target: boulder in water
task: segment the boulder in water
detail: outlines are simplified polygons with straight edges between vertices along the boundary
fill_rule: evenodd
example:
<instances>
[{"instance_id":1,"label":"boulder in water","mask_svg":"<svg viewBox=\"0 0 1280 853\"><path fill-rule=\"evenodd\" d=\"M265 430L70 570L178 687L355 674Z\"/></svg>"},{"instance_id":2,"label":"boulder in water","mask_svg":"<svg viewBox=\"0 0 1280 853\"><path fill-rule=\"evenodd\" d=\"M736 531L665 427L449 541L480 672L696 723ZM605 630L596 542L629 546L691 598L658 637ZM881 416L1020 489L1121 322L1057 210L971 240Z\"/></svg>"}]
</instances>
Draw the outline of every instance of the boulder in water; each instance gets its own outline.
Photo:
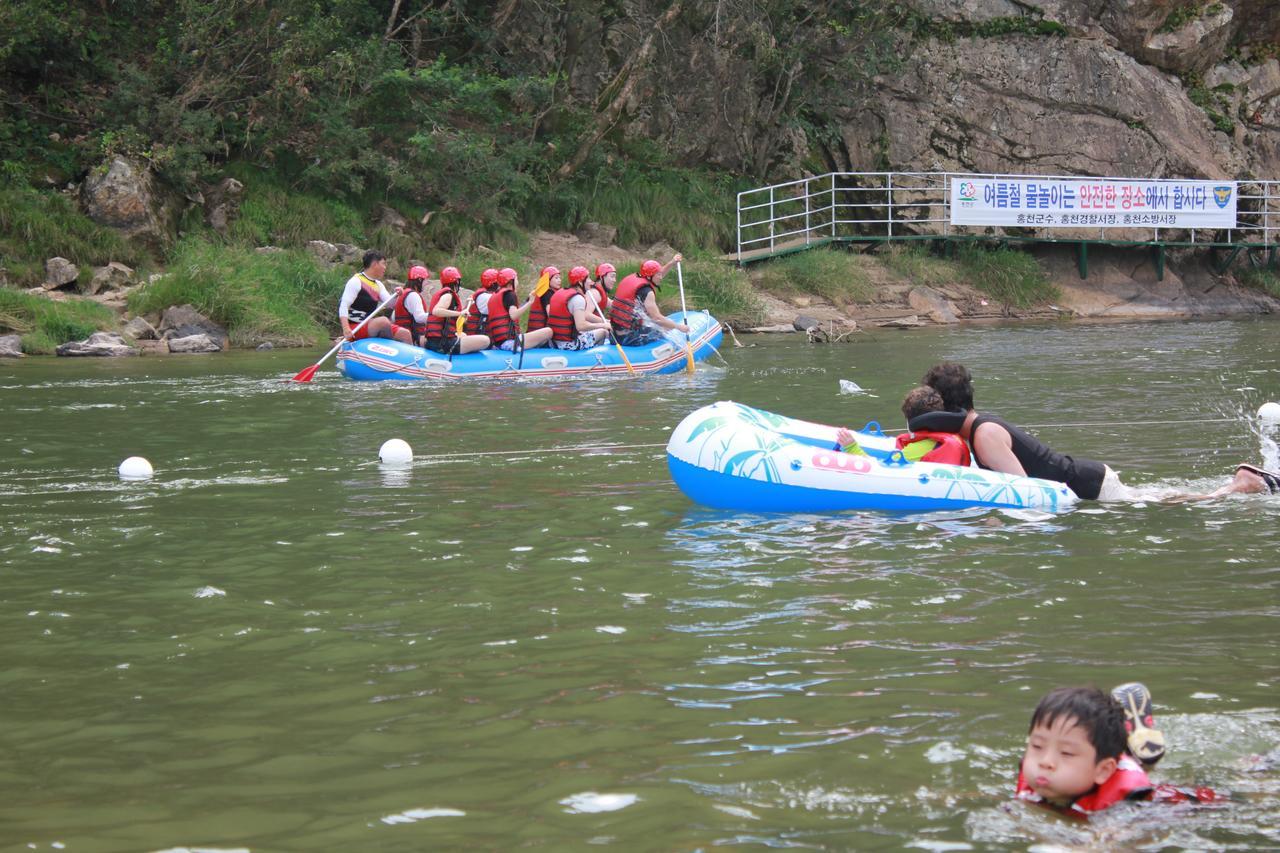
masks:
<instances>
[{"instance_id":1,"label":"boulder in water","mask_svg":"<svg viewBox=\"0 0 1280 853\"><path fill-rule=\"evenodd\" d=\"M194 334L189 336L177 337L172 337L167 340L169 352L177 354L186 354L220 352L222 348L221 342L206 334Z\"/></svg>"},{"instance_id":2,"label":"boulder in water","mask_svg":"<svg viewBox=\"0 0 1280 853\"><path fill-rule=\"evenodd\" d=\"M55 351L58 356L75 357L121 357L138 355L138 350L128 345L119 334L103 332L98 332L83 341L65 343L58 346Z\"/></svg>"}]
</instances>

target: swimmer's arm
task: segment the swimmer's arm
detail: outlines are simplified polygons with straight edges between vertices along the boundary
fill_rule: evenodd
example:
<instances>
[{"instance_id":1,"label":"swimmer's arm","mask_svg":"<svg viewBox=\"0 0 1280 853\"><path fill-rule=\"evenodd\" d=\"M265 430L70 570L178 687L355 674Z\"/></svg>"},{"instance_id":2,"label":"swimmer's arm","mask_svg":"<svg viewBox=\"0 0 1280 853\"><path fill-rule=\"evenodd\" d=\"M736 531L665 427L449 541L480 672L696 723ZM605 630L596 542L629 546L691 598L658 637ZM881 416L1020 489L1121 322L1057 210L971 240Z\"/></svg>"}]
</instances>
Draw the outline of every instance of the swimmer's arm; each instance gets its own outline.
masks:
<instances>
[{"instance_id":1,"label":"swimmer's arm","mask_svg":"<svg viewBox=\"0 0 1280 853\"><path fill-rule=\"evenodd\" d=\"M1011 436L1008 431L998 424L992 423L985 423L975 430L972 437L975 454L982 460L984 466L992 470L1018 476L1026 476L1026 472L1012 450Z\"/></svg>"}]
</instances>

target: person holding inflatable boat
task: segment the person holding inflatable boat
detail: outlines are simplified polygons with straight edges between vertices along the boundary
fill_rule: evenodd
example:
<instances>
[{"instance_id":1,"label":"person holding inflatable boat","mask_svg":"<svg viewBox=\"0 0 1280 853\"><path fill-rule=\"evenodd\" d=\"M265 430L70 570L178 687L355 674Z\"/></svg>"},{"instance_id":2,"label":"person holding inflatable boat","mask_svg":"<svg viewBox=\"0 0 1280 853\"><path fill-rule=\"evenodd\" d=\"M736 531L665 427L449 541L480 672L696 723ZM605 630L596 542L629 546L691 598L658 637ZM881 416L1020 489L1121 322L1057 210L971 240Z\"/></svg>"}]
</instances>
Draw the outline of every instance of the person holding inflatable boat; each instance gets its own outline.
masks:
<instances>
[{"instance_id":1,"label":"person holding inflatable boat","mask_svg":"<svg viewBox=\"0 0 1280 853\"><path fill-rule=\"evenodd\" d=\"M980 467L1014 475L1035 477L1065 484L1080 498L1105 502L1142 500L1149 497L1125 485L1108 465L1094 460L1058 453L1021 429L997 416L980 413L974 409L972 375L965 366L953 362L942 362L931 367L922 381L938 391L947 411L925 413L909 421L909 427L954 433L971 445L974 462ZM1248 464L1240 464L1231 482L1210 494L1163 496L1167 500L1206 500L1233 494L1280 493L1280 475Z\"/></svg>"},{"instance_id":2,"label":"person holding inflatable boat","mask_svg":"<svg viewBox=\"0 0 1280 853\"><path fill-rule=\"evenodd\" d=\"M618 342L624 346L641 346L663 338L662 329L675 330L688 334L690 330L686 324L673 321L662 314L657 305L656 294L662 279L670 268L682 260L682 256L678 252L665 266L650 258L642 263L638 274L628 275L619 282L609 310L609 319Z\"/></svg>"},{"instance_id":3,"label":"person holding inflatable boat","mask_svg":"<svg viewBox=\"0 0 1280 853\"><path fill-rule=\"evenodd\" d=\"M966 466L970 465L970 452L965 442L953 433L934 432L924 429L910 430L897 436L896 447L908 461L919 461ZM932 387L920 386L911 390L904 399L901 409L909 424L915 418L926 413L944 411L943 399ZM837 443L843 452L865 455L865 451L859 446L853 433L845 427L837 429Z\"/></svg>"}]
</instances>

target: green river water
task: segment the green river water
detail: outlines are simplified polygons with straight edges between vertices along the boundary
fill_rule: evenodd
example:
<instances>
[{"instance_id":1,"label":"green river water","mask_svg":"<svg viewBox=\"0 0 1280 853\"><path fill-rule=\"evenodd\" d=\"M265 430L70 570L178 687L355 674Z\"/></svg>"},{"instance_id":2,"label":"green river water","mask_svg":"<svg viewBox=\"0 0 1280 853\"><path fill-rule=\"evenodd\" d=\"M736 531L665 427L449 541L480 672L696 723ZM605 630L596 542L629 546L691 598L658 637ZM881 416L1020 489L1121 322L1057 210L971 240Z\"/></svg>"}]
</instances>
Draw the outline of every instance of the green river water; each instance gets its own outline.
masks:
<instances>
[{"instance_id":1,"label":"green river water","mask_svg":"<svg viewBox=\"0 0 1280 853\"><path fill-rule=\"evenodd\" d=\"M1210 488L1242 461L1277 460L1252 417L1261 401L1280 400L1280 325L1264 320L1140 325L996 327L878 333L833 347L759 336L693 375L546 384L356 384L324 370L309 387L282 382L320 354L296 351L106 361L35 359L0 364L0 651L0 850L114 850L759 849L1280 848L1280 769L1252 760L1279 742L1280 498L1242 497L1204 505L1085 505L1057 516L991 510L908 517L867 513L760 517L695 507L669 481L663 448L673 426L692 409L722 398L827 423L900 425L899 400L935 359L961 359L975 371L978 406L1027 425L1056 448L1106 460L1128 483ZM1032 706L1052 686L1137 680L1150 685L1171 750L1154 775L1163 782L1208 784L1233 794L1221 808L1123 807L1078 824L1010 798ZM417 458L410 471L382 470L377 447L393 436L410 441ZM135 453L155 464L153 481L120 483L116 465ZM854 380L869 394L841 395L838 379Z\"/></svg>"}]
</instances>

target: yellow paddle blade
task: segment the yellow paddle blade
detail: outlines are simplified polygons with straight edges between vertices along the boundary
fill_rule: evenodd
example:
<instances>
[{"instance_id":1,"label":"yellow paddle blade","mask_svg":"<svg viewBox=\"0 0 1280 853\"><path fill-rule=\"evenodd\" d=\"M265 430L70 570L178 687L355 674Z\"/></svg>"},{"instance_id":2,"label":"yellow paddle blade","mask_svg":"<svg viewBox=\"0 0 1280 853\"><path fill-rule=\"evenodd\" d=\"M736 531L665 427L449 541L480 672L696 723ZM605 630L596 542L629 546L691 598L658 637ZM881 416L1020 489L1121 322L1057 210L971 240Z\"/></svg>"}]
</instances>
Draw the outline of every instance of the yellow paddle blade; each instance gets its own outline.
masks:
<instances>
[{"instance_id":1,"label":"yellow paddle blade","mask_svg":"<svg viewBox=\"0 0 1280 853\"><path fill-rule=\"evenodd\" d=\"M462 334L463 332L466 320L466 314L456 317L456 330L458 334Z\"/></svg>"},{"instance_id":2,"label":"yellow paddle blade","mask_svg":"<svg viewBox=\"0 0 1280 853\"><path fill-rule=\"evenodd\" d=\"M544 272L539 278L535 286L534 295L539 297L545 294L549 288L549 275Z\"/></svg>"}]
</instances>

